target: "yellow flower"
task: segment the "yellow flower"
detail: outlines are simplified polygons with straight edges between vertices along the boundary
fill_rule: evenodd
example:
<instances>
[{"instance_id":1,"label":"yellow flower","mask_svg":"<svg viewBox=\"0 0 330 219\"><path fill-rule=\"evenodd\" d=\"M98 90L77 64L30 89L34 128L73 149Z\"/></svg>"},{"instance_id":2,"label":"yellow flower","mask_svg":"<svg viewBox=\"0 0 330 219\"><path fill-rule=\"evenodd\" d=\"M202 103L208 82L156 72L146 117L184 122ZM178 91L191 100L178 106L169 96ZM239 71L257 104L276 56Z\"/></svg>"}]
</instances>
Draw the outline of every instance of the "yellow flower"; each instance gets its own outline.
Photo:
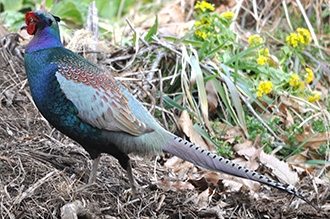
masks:
<instances>
[{"instance_id":1,"label":"yellow flower","mask_svg":"<svg viewBox=\"0 0 330 219\"><path fill-rule=\"evenodd\" d=\"M312 39L311 38L310 33L307 29L303 28L298 28L297 30L300 40L300 42L304 45L308 45L310 43Z\"/></svg>"},{"instance_id":2,"label":"yellow flower","mask_svg":"<svg viewBox=\"0 0 330 219\"><path fill-rule=\"evenodd\" d=\"M294 48L298 46L299 42L303 45L305 46L309 44L310 43L312 39L311 40L310 32L306 29L302 28L298 28L297 31L299 33L291 33L286 39L288 47L289 46L295 47Z\"/></svg>"},{"instance_id":3,"label":"yellow flower","mask_svg":"<svg viewBox=\"0 0 330 219\"><path fill-rule=\"evenodd\" d=\"M287 44L288 46L297 47L300 40L297 33L292 33L286 38Z\"/></svg>"},{"instance_id":4,"label":"yellow flower","mask_svg":"<svg viewBox=\"0 0 330 219\"><path fill-rule=\"evenodd\" d=\"M201 36L204 40L207 36L208 35L204 32L202 32Z\"/></svg>"},{"instance_id":5,"label":"yellow flower","mask_svg":"<svg viewBox=\"0 0 330 219\"><path fill-rule=\"evenodd\" d=\"M263 65L267 62L267 58L265 56L261 55L260 55L258 59L257 60L257 61L259 65Z\"/></svg>"},{"instance_id":6,"label":"yellow flower","mask_svg":"<svg viewBox=\"0 0 330 219\"><path fill-rule=\"evenodd\" d=\"M199 30L197 30L196 32L195 30L195 35L202 37L204 40L207 36L207 34L206 33Z\"/></svg>"},{"instance_id":7,"label":"yellow flower","mask_svg":"<svg viewBox=\"0 0 330 219\"><path fill-rule=\"evenodd\" d=\"M292 74L289 81L290 86L294 86L298 85L298 83L300 80L298 75L296 74Z\"/></svg>"},{"instance_id":8,"label":"yellow flower","mask_svg":"<svg viewBox=\"0 0 330 219\"><path fill-rule=\"evenodd\" d=\"M209 19L208 19L205 17L203 17L201 21L202 24L209 23Z\"/></svg>"},{"instance_id":9,"label":"yellow flower","mask_svg":"<svg viewBox=\"0 0 330 219\"><path fill-rule=\"evenodd\" d=\"M197 27L201 25L201 22L200 21L196 21L194 25Z\"/></svg>"},{"instance_id":10,"label":"yellow flower","mask_svg":"<svg viewBox=\"0 0 330 219\"><path fill-rule=\"evenodd\" d=\"M221 17L222 17L228 20L231 20L235 15L235 13L228 11L223 13L222 12Z\"/></svg>"},{"instance_id":11,"label":"yellow flower","mask_svg":"<svg viewBox=\"0 0 330 219\"><path fill-rule=\"evenodd\" d=\"M262 93L261 91L257 91L257 95L259 99L261 98L263 94Z\"/></svg>"},{"instance_id":12,"label":"yellow flower","mask_svg":"<svg viewBox=\"0 0 330 219\"><path fill-rule=\"evenodd\" d=\"M215 9L211 4L205 1L199 2L201 1L198 1L195 6L194 8L197 9L201 9L204 13L206 10L207 9L211 11L214 11Z\"/></svg>"},{"instance_id":13,"label":"yellow flower","mask_svg":"<svg viewBox=\"0 0 330 219\"><path fill-rule=\"evenodd\" d=\"M312 96L308 97L307 101L312 103L320 99L320 93L318 92L314 92Z\"/></svg>"},{"instance_id":14,"label":"yellow flower","mask_svg":"<svg viewBox=\"0 0 330 219\"><path fill-rule=\"evenodd\" d=\"M260 97L261 99L262 95L266 95L270 93L272 88L273 88L273 85L271 81L260 81L259 86L258 84L258 88L257 95L259 99Z\"/></svg>"},{"instance_id":15,"label":"yellow flower","mask_svg":"<svg viewBox=\"0 0 330 219\"><path fill-rule=\"evenodd\" d=\"M259 45L263 43L263 41L261 37L259 35L255 34L256 35L252 35L249 39L248 41L251 48L252 47Z\"/></svg>"},{"instance_id":16,"label":"yellow flower","mask_svg":"<svg viewBox=\"0 0 330 219\"><path fill-rule=\"evenodd\" d=\"M257 56L259 56L257 60L258 64L260 65L264 65L266 63L271 63L269 52L269 51L266 47L266 49L264 48L262 48L258 51Z\"/></svg>"},{"instance_id":17,"label":"yellow flower","mask_svg":"<svg viewBox=\"0 0 330 219\"><path fill-rule=\"evenodd\" d=\"M298 88L303 89L304 87L304 86L303 82L302 82L297 74L292 74L289 81L289 85L293 87L293 90L297 90Z\"/></svg>"},{"instance_id":18,"label":"yellow flower","mask_svg":"<svg viewBox=\"0 0 330 219\"><path fill-rule=\"evenodd\" d=\"M315 96L312 96L308 97L307 101L311 103L315 102L317 100L313 97Z\"/></svg>"},{"instance_id":19,"label":"yellow flower","mask_svg":"<svg viewBox=\"0 0 330 219\"><path fill-rule=\"evenodd\" d=\"M206 27L210 27L210 20L204 17L203 19L202 17L201 24L205 24Z\"/></svg>"},{"instance_id":20,"label":"yellow flower","mask_svg":"<svg viewBox=\"0 0 330 219\"><path fill-rule=\"evenodd\" d=\"M266 47L266 50L265 48L261 48L259 52L261 56L262 55L266 57L269 57L269 51Z\"/></svg>"},{"instance_id":21,"label":"yellow flower","mask_svg":"<svg viewBox=\"0 0 330 219\"><path fill-rule=\"evenodd\" d=\"M196 5L195 5L194 9L198 9L200 6L200 1L197 1Z\"/></svg>"},{"instance_id":22,"label":"yellow flower","mask_svg":"<svg viewBox=\"0 0 330 219\"><path fill-rule=\"evenodd\" d=\"M305 68L305 69L307 73L305 77L306 83L309 84L312 80L314 75L312 70L309 68Z\"/></svg>"}]
</instances>

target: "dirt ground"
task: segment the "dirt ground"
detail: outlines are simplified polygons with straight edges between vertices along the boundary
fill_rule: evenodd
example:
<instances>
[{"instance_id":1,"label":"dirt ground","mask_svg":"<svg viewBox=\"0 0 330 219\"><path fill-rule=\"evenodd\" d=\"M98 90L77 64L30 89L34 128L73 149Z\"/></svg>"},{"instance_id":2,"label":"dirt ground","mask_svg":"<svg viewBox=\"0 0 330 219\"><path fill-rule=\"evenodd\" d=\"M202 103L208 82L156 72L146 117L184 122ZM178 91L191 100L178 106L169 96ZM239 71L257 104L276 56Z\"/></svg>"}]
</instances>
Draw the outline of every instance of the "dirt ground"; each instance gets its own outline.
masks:
<instances>
[{"instance_id":1,"label":"dirt ground","mask_svg":"<svg viewBox=\"0 0 330 219\"><path fill-rule=\"evenodd\" d=\"M12 35L9 49L13 55L4 50L3 46L0 55L0 218L60 218L62 213L71 206L78 207L79 218L249 218L329 218L329 207L318 212L306 203L285 193L266 186L260 186L259 193L252 196L250 192L243 188L235 192L229 192L222 180L214 181L196 177L208 171L194 167L185 168L184 173L172 171L162 165L167 156L141 158L132 156L135 177L140 187L139 194L135 196L131 195L128 179L125 171L120 167L115 159L108 155L102 157L96 184L87 185L88 176L92 161L82 147L51 127L40 114L33 104L26 77L23 60L19 56L19 50L15 55L15 36ZM298 189L310 200L320 206L329 206L329 187L313 184L310 176L304 176Z\"/></svg>"}]
</instances>

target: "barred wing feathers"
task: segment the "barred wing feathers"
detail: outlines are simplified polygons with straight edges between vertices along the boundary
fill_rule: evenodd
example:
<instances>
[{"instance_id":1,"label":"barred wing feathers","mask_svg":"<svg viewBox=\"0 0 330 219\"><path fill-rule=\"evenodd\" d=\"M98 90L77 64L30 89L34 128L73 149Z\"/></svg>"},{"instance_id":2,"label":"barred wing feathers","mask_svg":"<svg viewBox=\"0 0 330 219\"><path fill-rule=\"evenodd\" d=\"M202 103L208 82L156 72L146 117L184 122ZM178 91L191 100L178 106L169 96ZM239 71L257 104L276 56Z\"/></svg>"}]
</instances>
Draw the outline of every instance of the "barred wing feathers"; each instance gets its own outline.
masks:
<instances>
[{"instance_id":1,"label":"barred wing feathers","mask_svg":"<svg viewBox=\"0 0 330 219\"><path fill-rule=\"evenodd\" d=\"M122 94L120 86L115 81L112 75L108 72L103 71L99 68L91 63L83 59L79 56L69 51L68 54L57 56L52 63L58 66L55 75L60 85L61 90L65 93L66 97L75 105L79 112L78 117L82 119L85 122L97 128L116 132L122 131L135 136L139 136L153 131L153 129L149 127L135 117L128 106L128 99Z\"/></svg>"}]
</instances>

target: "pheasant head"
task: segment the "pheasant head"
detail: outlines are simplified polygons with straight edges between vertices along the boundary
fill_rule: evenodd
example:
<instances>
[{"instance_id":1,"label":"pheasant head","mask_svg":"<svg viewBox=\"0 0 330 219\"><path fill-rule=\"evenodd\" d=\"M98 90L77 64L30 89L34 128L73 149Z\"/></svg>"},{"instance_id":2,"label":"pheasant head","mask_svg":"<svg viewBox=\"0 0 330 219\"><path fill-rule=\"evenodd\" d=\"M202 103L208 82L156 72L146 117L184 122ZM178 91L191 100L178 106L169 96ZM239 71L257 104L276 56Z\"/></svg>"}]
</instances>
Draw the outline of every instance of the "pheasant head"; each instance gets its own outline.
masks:
<instances>
[{"instance_id":1,"label":"pheasant head","mask_svg":"<svg viewBox=\"0 0 330 219\"><path fill-rule=\"evenodd\" d=\"M44 11L39 10L35 11L27 12L25 18L25 22L27 26L27 31L29 35L34 35L34 38L30 42L26 49L27 53L28 52L36 51L42 49L56 47L62 47L62 43L61 43L58 23L60 20L60 18L51 14L51 13Z\"/></svg>"}]
</instances>

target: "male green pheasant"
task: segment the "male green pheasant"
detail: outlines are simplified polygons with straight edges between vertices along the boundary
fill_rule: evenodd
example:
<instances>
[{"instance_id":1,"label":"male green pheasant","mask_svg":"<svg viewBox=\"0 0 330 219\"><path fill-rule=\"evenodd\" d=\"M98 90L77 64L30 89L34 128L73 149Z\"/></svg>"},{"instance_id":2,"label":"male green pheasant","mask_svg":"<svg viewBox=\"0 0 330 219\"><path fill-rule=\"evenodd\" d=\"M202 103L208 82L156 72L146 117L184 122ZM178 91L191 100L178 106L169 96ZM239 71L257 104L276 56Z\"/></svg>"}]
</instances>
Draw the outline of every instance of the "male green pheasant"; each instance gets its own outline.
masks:
<instances>
[{"instance_id":1,"label":"male green pheasant","mask_svg":"<svg viewBox=\"0 0 330 219\"><path fill-rule=\"evenodd\" d=\"M183 159L210 170L226 173L231 175L257 181L278 188L296 196L311 204L310 201L297 192L295 188L291 188L232 162L170 133L160 126L144 107L119 83L111 75L70 50L64 48L61 42L58 24L60 19L45 11L27 12L25 19L28 33L34 36L27 46L25 53L25 66L32 95L36 105L44 117L55 127L60 131L82 145L94 161L88 183L94 182L101 153L107 153L115 157L123 168L127 170L128 177L133 190L135 186L129 157L129 153L144 155L149 154L157 154L162 151L166 151Z\"/></svg>"}]
</instances>

